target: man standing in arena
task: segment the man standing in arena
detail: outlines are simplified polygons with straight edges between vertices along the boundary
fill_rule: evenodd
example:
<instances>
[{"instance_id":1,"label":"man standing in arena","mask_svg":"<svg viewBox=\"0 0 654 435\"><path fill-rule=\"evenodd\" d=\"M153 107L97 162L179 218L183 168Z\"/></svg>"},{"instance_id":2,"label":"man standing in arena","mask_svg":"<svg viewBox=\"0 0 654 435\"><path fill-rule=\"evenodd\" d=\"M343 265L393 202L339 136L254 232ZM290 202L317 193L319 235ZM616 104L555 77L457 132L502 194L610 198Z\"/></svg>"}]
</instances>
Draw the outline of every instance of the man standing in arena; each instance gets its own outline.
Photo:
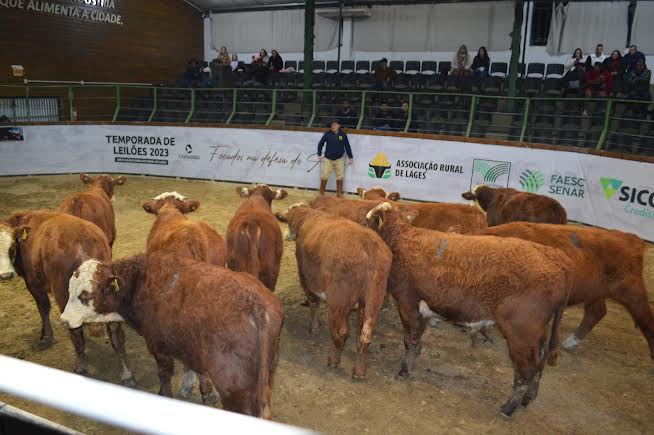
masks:
<instances>
[{"instance_id":1,"label":"man standing in arena","mask_svg":"<svg viewBox=\"0 0 654 435\"><path fill-rule=\"evenodd\" d=\"M343 196L343 182L345 165L343 157L346 152L349 160L348 166L352 165L353 161L353 156L349 142L346 134L341 130L341 126L339 120L333 120L330 124L330 130L324 133L318 144L318 154L321 164L321 172L320 195L324 195L325 189L329 178L334 171L336 174L337 194L338 198ZM326 143L326 149L323 157L323 147Z\"/></svg>"}]
</instances>

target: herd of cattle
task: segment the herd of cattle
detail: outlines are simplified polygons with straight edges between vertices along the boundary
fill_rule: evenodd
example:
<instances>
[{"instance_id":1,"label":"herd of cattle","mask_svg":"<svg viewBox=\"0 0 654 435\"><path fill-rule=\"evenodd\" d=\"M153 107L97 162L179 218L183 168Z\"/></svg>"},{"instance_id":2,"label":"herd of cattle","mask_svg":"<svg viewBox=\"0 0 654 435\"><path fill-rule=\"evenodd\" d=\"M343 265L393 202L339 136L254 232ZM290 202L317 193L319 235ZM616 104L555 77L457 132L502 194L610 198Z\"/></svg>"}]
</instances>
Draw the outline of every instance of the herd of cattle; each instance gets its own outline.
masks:
<instances>
[{"instance_id":1,"label":"herd of cattle","mask_svg":"<svg viewBox=\"0 0 654 435\"><path fill-rule=\"evenodd\" d=\"M189 220L186 215L201 205L175 192L166 192L143 204L144 211L156 215L144 253L113 261L112 247L116 234L112 202L114 187L125 183L125 177L79 175L87 190L69 195L57 210L17 211L0 222L0 280L21 276L36 302L42 321L40 344L44 349L53 343L48 291L52 293L69 331L77 356L75 372L87 372L83 323L105 323L111 344L122 364L121 384L134 387L135 381L126 360L122 322L127 321L144 339L159 368L160 394L172 397L173 358L180 360L185 368L180 396L192 395L197 373L203 402L217 402L214 386L225 409L270 419L271 386L283 317L282 305L274 293L284 245L278 220L288 225L287 240L295 240L299 279L310 308L310 334L315 334L320 326L320 303L326 302L333 345L327 365L337 368L349 333L348 318L353 310L358 314L357 357L352 377L366 378L365 356L388 291L395 299L404 329L405 353L398 376L407 378L421 349L421 337L430 318L444 320L472 329L473 344L478 332L489 338L489 328L495 324L507 341L515 376L511 396L499 410L507 417L536 398L545 363L556 364L561 315L566 306L584 304L584 317L577 330L561 344L566 348L575 347L606 313L605 299L614 299L626 308L645 337L654 360L654 320L643 279L644 242L636 236L614 230L567 225L566 211L556 200L540 195L479 185L462 196L474 205L400 202L400 195L380 188L358 189L359 200L319 196L310 203L295 204L283 213L272 214L272 201L285 198L288 192L263 185L237 188L237 193L245 199L229 223L225 240L205 222Z\"/></svg>"}]
</instances>

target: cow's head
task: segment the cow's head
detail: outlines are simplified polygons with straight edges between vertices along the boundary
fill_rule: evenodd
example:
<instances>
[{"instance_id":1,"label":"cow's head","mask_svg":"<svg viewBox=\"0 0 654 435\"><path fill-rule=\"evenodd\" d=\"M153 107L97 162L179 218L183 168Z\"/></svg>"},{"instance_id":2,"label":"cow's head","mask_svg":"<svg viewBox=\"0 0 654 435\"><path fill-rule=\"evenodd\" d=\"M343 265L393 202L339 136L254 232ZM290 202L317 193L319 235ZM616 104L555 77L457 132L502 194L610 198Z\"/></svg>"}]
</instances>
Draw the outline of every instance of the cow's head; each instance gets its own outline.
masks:
<instances>
[{"instance_id":1,"label":"cow's head","mask_svg":"<svg viewBox=\"0 0 654 435\"><path fill-rule=\"evenodd\" d=\"M270 204L271 204L273 200L280 200L286 198L288 194L285 190L281 189L275 190L271 189L268 185L262 184L256 184L253 188L244 187L240 187L236 188L236 192L243 198L248 198L252 196L258 195L262 197Z\"/></svg>"},{"instance_id":2,"label":"cow's head","mask_svg":"<svg viewBox=\"0 0 654 435\"><path fill-rule=\"evenodd\" d=\"M491 199L493 189L485 185L477 185L469 191L462 193L462 197L467 200L471 201L470 205L479 208L481 211L486 212Z\"/></svg>"},{"instance_id":3,"label":"cow's head","mask_svg":"<svg viewBox=\"0 0 654 435\"><path fill-rule=\"evenodd\" d=\"M80 176L81 181L85 184L101 188L106 194L109 198L113 199L114 191L114 187L125 184L126 180L126 177L122 176L113 179L110 175L99 175L94 178L85 173L81 173Z\"/></svg>"},{"instance_id":4,"label":"cow's head","mask_svg":"<svg viewBox=\"0 0 654 435\"><path fill-rule=\"evenodd\" d=\"M110 265L91 259L82 263L69 279L69 298L65 308L60 318L66 323L68 328L73 329L81 327L85 323L101 322L100 323L121 321L125 320L116 311L119 305L121 284L120 278L114 276Z\"/></svg>"},{"instance_id":5,"label":"cow's head","mask_svg":"<svg viewBox=\"0 0 654 435\"><path fill-rule=\"evenodd\" d=\"M160 210L164 208L174 208L184 214L192 212L196 210L201 206L198 200L189 200L185 197L177 192L164 192L151 200L143 203L142 206L146 212L154 214L159 214Z\"/></svg>"},{"instance_id":6,"label":"cow's head","mask_svg":"<svg viewBox=\"0 0 654 435\"><path fill-rule=\"evenodd\" d=\"M18 245L27 239L30 231L29 227L24 225L13 227L8 225L0 224L0 280L7 280L18 276L14 267Z\"/></svg>"},{"instance_id":7,"label":"cow's head","mask_svg":"<svg viewBox=\"0 0 654 435\"><path fill-rule=\"evenodd\" d=\"M417 216L416 210L406 209L401 210L387 201L378 205L369 211L366 216L366 226L376 231L380 231L384 226L385 222L390 218L398 217L405 222L411 223Z\"/></svg>"},{"instance_id":8,"label":"cow's head","mask_svg":"<svg viewBox=\"0 0 654 435\"><path fill-rule=\"evenodd\" d=\"M309 210L312 210L308 203L302 202L291 205L284 213L279 212L274 215L280 222L287 223L287 229L284 235L285 240L290 241L295 240L297 236L297 231L303 220L303 218Z\"/></svg>"},{"instance_id":9,"label":"cow's head","mask_svg":"<svg viewBox=\"0 0 654 435\"><path fill-rule=\"evenodd\" d=\"M357 193L360 198L370 200L387 199L391 201L398 201L401 197L398 192L393 192L387 193L383 187L379 186L375 186L367 190L361 187L357 188Z\"/></svg>"}]
</instances>

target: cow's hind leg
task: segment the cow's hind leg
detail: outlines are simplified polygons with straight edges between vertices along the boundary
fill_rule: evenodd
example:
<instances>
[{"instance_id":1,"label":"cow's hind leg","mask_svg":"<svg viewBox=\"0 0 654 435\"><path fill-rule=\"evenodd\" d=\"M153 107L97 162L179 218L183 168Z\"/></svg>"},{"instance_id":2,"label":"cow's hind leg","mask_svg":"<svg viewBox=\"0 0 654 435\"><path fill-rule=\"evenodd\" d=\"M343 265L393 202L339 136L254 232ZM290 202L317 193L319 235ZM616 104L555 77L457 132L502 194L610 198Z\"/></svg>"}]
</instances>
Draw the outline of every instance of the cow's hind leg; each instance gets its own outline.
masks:
<instances>
[{"instance_id":1,"label":"cow's hind leg","mask_svg":"<svg viewBox=\"0 0 654 435\"><path fill-rule=\"evenodd\" d=\"M421 349L421 338L426 326L426 320L421 315L419 309L419 296L405 292L401 292L397 298L398 307L404 330L404 334L405 354L398 376L404 378L409 376L417 357L420 353Z\"/></svg>"},{"instance_id":2,"label":"cow's hind leg","mask_svg":"<svg viewBox=\"0 0 654 435\"><path fill-rule=\"evenodd\" d=\"M36 304L41 318L42 326L38 347L41 351L48 348L53 344L53 332L49 317L51 306L50 300L46 291L38 290L34 290L40 288L37 284L28 282L26 281L26 285Z\"/></svg>"},{"instance_id":3,"label":"cow's hind leg","mask_svg":"<svg viewBox=\"0 0 654 435\"><path fill-rule=\"evenodd\" d=\"M88 364L85 353L85 343L83 331L82 327L73 329L69 329L70 336L74 346L76 354L76 365L74 371L78 374L88 374Z\"/></svg>"},{"instance_id":4,"label":"cow's hind leg","mask_svg":"<svg viewBox=\"0 0 654 435\"><path fill-rule=\"evenodd\" d=\"M654 361L654 315L648 301L647 294L644 285L642 282L633 286L626 286L618 291L614 298L627 309L634 320L637 327L640 329L648 343L651 357Z\"/></svg>"},{"instance_id":5,"label":"cow's hind leg","mask_svg":"<svg viewBox=\"0 0 654 435\"><path fill-rule=\"evenodd\" d=\"M561 345L566 349L571 350L577 347L581 341L592 329L606 314L607 310L605 300L601 299L584 305L584 315L582 320L576 331L565 339Z\"/></svg>"},{"instance_id":6,"label":"cow's hind leg","mask_svg":"<svg viewBox=\"0 0 654 435\"><path fill-rule=\"evenodd\" d=\"M178 395L183 398L187 400L193 398L193 393L197 379L196 373L185 365L184 367L181 385Z\"/></svg>"},{"instance_id":7,"label":"cow's hind leg","mask_svg":"<svg viewBox=\"0 0 654 435\"><path fill-rule=\"evenodd\" d=\"M121 365L121 377L120 375L121 385L132 388L136 388L136 381L131 371L128 366L125 348L125 335L120 322L110 322L106 324L108 336L109 335L113 350L119 358Z\"/></svg>"},{"instance_id":8,"label":"cow's hind leg","mask_svg":"<svg viewBox=\"0 0 654 435\"><path fill-rule=\"evenodd\" d=\"M358 312L359 322L359 328L357 342L358 359L353 372L353 379L365 379L366 375L366 358L367 350L371 341L374 329L379 317L385 298L385 291L381 293L378 292L379 289L369 289L366 294L365 304L359 306ZM385 283L378 284L384 289Z\"/></svg>"},{"instance_id":9,"label":"cow's hind leg","mask_svg":"<svg viewBox=\"0 0 654 435\"><path fill-rule=\"evenodd\" d=\"M206 405L213 405L217 403L219 398L214 390L212 383L209 377L205 375L199 375L200 383L199 387L203 403Z\"/></svg>"},{"instance_id":10,"label":"cow's hind leg","mask_svg":"<svg viewBox=\"0 0 654 435\"><path fill-rule=\"evenodd\" d=\"M171 356L149 346L148 347L155 360L158 368L158 374L160 381L160 389L158 394L162 396L171 397L172 399L172 392L171 381L174 370L174 361Z\"/></svg>"},{"instance_id":11,"label":"cow's hind leg","mask_svg":"<svg viewBox=\"0 0 654 435\"><path fill-rule=\"evenodd\" d=\"M350 311L350 306L337 306L339 307L330 306L328 312L328 320L333 342L333 348L328 359L328 367L337 368L340 364L341 355L345 343L349 335L348 322L347 322Z\"/></svg>"}]
</instances>

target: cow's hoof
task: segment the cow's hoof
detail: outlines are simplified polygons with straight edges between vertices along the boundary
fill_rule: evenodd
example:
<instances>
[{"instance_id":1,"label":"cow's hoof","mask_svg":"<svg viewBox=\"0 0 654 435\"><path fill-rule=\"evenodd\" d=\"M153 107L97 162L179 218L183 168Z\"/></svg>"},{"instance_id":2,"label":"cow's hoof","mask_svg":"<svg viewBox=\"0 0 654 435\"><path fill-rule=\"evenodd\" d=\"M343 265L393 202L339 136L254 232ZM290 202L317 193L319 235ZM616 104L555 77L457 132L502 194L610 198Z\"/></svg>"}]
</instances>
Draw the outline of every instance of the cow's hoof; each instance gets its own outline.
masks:
<instances>
[{"instance_id":1,"label":"cow's hoof","mask_svg":"<svg viewBox=\"0 0 654 435\"><path fill-rule=\"evenodd\" d=\"M128 388L136 388L137 386L136 382L133 376L131 376L131 377L123 379L121 379L121 385Z\"/></svg>"},{"instance_id":2,"label":"cow's hoof","mask_svg":"<svg viewBox=\"0 0 654 435\"><path fill-rule=\"evenodd\" d=\"M505 403L500 409L500 415L506 419L510 419L512 415L515 410L516 406L511 403Z\"/></svg>"},{"instance_id":3,"label":"cow's hoof","mask_svg":"<svg viewBox=\"0 0 654 435\"><path fill-rule=\"evenodd\" d=\"M398 373L397 372L396 378L401 380L405 380L409 378L410 376L409 370L405 367L402 367Z\"/></svg>"},{"instance_id":4,"label":"cow's hoof","mask_svg":"<svg viewBox=\"0 0 654 435\"><path fill-rule=\"evenodd\" d=\"M304 307L309 307L310 305L308 300L306 299L305 299L299 304Z\"/></svg>"},{"instance_id":5,"label":"cow's hoof","mask_svg":"<svg viewBox=\"0 0 654 435\"><path fill-rule=\"evenodd\" d=\"M83 375L84 376L88 375L88 369L86 365L87 364L79 364L81 365L77 365L74 369L74 372L79 375Z\"/></svg>"},{"instance_id":6,"label":"cow's hoof","mask_svg":"<svg viewBox=\"0 0 654 435\"><path fill-rule=\"evenodd\" d=\"M578 347L581 342L582 341L573 334L569 336L568 336L561 344L563 348L569 351L571 351Z\"/></svg>"},{"instance_id":7,"label":"cow's hoof","mask_svg":"<svg viewBox=\"0 0 654 435\"><path fill-rule=\"evenodd\" d=\"M38 350L44 350L50 348L53 344L54 341L52 336L43 336L39 341L37 345Z\"/></svg>"},{"instance_id":8,"label":"cow's hoof","mask_svg":"<svg viewBox=\"0 0 654 435\"><path fill-rule=\"evenodd\" d=\"M358 374L353 372L352 377L353 381L358 382L362 382L366 381L366 377L365 373L363 374Z\"/></svg>"},{"instance_id":9,"label":"cow's hoof","mask_svg":"<svg viewBox=\"0 0 654 435\"><path fill-rule=\"evenodd\" d=\"M181 398L185 400L191 400L194 396L194 391L193 387L189 388L180 388L178 395Z\"/></svg>"},{"instance_id":10,"label":"cow's hoof","mask_svg":"<svg viewBox=\"0 0 654 435\"><path fill-rule=\"evenodd\" d=\"M214 405L218 403L219 399L218 395L214 392L212 391L209 395L205 396L202 397L203 403L205 405L210 406Z\"/></svg>"}]
</instances>

